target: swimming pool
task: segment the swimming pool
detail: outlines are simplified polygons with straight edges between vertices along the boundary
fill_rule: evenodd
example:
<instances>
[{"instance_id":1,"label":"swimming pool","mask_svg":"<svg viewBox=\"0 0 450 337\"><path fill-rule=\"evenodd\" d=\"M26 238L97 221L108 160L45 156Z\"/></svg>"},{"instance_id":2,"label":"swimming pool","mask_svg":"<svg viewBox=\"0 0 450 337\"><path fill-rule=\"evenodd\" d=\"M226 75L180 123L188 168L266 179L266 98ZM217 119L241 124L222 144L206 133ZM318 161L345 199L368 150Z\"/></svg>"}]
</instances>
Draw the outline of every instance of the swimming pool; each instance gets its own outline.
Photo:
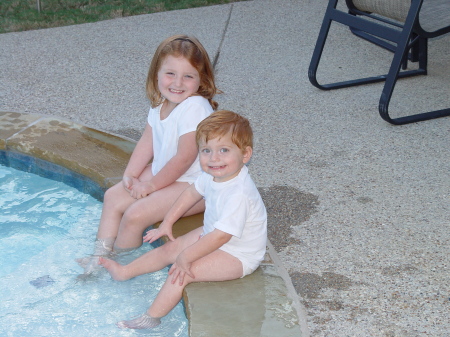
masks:
<instances>
[{"instance_id":1,"label":"swimming pool","mask_svg":"<svg viewBox=\"0 0 450 337\"><path fill-rule=\"evenodd\" d=\"M31 173L0 165L0 257L0 298L1 302L0 315L0 336L132 336L140 332L117 329L115 322L142 314L149 306L167 276L167 269L151 274L140 276L125 282L114 282L106 272L85 281L77 281L77 276L83 271L74 260L91 253L101 211L102 203L93 197L61 182L39 176ZM182 302L168 316L164 317L160 326L148 332L148 336L188 336L188 325ZM124 264L152 248L148 245L143 245L139 250L120 258Z\"/></svg>"}]
</instances>

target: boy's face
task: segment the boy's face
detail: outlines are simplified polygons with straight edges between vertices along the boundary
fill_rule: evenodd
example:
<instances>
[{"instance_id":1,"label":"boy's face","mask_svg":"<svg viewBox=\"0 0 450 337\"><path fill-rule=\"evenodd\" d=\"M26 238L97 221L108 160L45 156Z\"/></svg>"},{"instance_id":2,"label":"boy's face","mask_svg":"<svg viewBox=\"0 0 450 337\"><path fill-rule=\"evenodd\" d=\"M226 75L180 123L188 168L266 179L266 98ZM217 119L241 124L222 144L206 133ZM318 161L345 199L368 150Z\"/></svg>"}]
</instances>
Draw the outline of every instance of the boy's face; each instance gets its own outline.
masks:
<instances>
[{"instance_id":1,"label":"boy's face","mask_svg":"<svg viewBox=\"0 0 450 337\"><path fill-rule=\"evenodd\" d=\"M203 171L213 176L215 182L224 182L230 180L238 175L242 167L250 160L252 153L252 148L248 146L244 152L231 140L231 132L230 132L220 138L210 139L206 144L203 139L199 144L199 153L200 163Z\"/></svg>"}]
</instances>

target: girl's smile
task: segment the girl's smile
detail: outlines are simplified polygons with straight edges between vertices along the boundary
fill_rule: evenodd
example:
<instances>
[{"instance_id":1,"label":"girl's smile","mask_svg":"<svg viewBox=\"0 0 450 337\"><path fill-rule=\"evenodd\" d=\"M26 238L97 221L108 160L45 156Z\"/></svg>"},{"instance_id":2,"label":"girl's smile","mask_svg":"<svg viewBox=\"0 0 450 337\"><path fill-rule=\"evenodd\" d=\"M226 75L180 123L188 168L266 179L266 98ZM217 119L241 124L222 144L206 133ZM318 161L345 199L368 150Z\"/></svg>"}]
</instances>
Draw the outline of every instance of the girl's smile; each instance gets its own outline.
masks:
<instances>
[{"instance_id":1,"label":"girl's smile","mask_svg":"<svg viewBox=\"0 0 450 337\"><path fill-rule=\"evenodd\" d=\"M169 54L162 63L158 73L158 88L162 96L166 99L167 103L172 109L180 103L197 92L200 85L200 76L197 70L190 63L185 57L175 57Z\"/></svg>"}]
</instances>

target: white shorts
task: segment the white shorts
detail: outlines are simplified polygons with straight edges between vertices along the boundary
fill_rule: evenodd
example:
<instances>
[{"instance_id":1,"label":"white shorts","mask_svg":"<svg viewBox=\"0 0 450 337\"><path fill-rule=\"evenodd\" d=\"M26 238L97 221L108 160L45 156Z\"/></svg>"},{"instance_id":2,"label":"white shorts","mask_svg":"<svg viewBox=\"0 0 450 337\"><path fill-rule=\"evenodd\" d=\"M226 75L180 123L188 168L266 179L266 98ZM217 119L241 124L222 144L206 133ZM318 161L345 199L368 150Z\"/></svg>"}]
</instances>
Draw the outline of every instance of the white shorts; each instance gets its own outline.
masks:
<instances>
[{"instance_id":1,"label":"white shorts","mask_svg":"<svg viewBox=\"0 0 450 337\"><path fill-rule=\"evenodd\" d=\"M243 268L243 275L240 277L242 278L248 275L249 275L255 271L257 269L253 269L248 266L247 266L241 261Z\"/></svg>"},{"instance_id":2,"label":"white shorts","mask_svg":"<svg viewBox=\"0 0 450 337\"><path fill-rule=\"evenodd\" d=\"M238 258L240 261L242 265L243 269L243 275L240 277L242 278L246 276L251 274L252 273L256 270L256 268L254 269L247 265L241 260ZM198 239L200 240L205 234L206 233L202 232L199 237ZM233 256L233 255L228 252L227 253L229 254Z\"/></svg>"}]
</instances>

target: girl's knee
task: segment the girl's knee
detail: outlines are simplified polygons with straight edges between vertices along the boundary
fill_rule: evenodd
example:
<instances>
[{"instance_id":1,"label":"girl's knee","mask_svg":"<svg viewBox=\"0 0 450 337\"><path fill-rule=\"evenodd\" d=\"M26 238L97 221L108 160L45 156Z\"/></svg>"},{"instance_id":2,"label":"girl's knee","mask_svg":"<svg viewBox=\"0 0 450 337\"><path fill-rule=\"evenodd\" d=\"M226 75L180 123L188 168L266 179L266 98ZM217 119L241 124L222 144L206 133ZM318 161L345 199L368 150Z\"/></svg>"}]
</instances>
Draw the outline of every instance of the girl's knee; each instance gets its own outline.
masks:
<instances>
[{"instance_id":1,"label":"girl's knee","mask_svg":"<svg viewBox=\"0 0 450 337\"><path fill-rule=\"evenodd\" d=\"M127 230L138 229L143 231L144 228L140 228L139 223L143 222L142 221L142 216L138 213L140 212L133 211L133 208L128 208L124 213L122 217L122 222L121 220L120 227L123 229Z\"/></svg>"},{"instance_id":2,"label":"girl's knee","mask_svg":"<svg viewBox=\"0 0 450 337\"><path fill-rule=\"evenodd\" d=\"M104 202L111 201L113 199L114 199L115 194L114 187L116 186L114 186L110 188L105 191L104 196Z\"/></svg>"},{"instance_id":3,"label":"girl's knee","mask_svg":"<svg viewBox=\"0 0 450 337\"><path fill-rule=\"evenodd\" d=\"M123 195L123 190L122 192L123 187L121 185L117 184L116 184L105 191L104 196L104 203L107 203L118 204L118 200L119 201L122 199Z\"/></svg>"}]
</instances>

